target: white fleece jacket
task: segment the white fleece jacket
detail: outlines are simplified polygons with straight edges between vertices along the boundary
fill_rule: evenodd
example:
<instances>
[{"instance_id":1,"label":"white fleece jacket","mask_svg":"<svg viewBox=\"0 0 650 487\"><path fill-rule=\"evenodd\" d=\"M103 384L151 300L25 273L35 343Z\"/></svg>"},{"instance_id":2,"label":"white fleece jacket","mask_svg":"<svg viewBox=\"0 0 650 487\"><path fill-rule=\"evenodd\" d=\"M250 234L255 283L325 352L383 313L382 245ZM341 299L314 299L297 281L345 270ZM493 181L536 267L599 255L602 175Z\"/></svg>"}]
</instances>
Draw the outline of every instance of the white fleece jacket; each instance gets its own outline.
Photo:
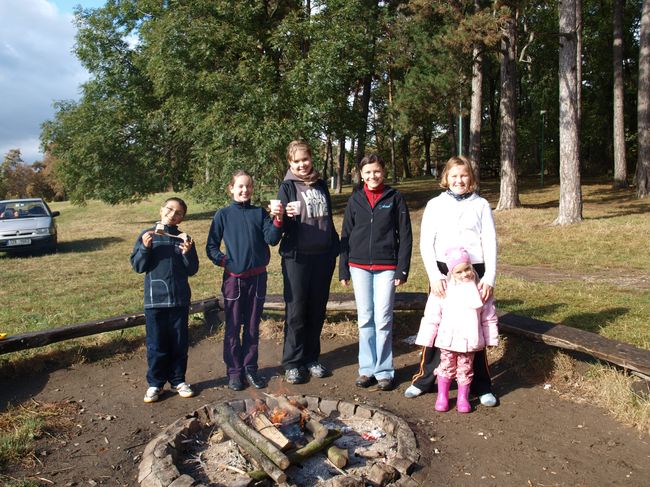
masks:
<instances>
[{"instance_id":1,"label":"white fleece jacket","mask_svg":"<svg viewBox=\"0 0 650 487\"><path fill-rule=\"evenodd\" d=\"M458 201L452 196L444 192L428 202L421 220L420 251L429 279L430 283L446 278L440 272L437 266L437 261L445 262L445 251L453 247L463 246L469 254L472 264L481 263L485 264L485 273L481 281L493 287L495 287L497 250L496 231L491 209L487 200L475 194L463 200Z\"/></svg>"}]
</instances>

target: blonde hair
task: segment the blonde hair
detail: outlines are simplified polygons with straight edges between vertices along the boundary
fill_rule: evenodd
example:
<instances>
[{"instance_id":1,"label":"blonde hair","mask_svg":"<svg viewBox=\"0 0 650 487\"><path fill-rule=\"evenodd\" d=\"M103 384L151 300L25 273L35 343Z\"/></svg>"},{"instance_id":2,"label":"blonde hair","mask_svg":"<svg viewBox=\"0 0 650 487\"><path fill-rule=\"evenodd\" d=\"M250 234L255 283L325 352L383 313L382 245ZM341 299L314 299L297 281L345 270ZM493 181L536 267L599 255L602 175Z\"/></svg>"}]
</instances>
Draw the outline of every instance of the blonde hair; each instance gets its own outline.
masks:
<instances>
[{"instance_id":1,"label":"blonde hair","mask_svg":"<svg viewBox=\"0 0 650 487\"><path fill-rule=\"evenodd\" d=\"M288 162L293 162L293 157L297 150L302 150L307 152L310 158L313 158L311 148L308 143L302 140L293 140L288 144L286 153L286 157Z\"/></svg>"},{"instance_id":2,"label":"blonde hair","mask_svg":"<svg viewBox=\"0 0 650 487\"><path fill-rule=\"evenodd\" d=\"M472 165L470 159L464 156L452 156L447 162L443 170L441 177L440 183L440 187L444 189L448 189L448 183L447 178L450 170L455 167L462 166L466 167L469 175L469 186L468 191L472 192L476 190L476 179Z\"/></svg>"}]
</instances>

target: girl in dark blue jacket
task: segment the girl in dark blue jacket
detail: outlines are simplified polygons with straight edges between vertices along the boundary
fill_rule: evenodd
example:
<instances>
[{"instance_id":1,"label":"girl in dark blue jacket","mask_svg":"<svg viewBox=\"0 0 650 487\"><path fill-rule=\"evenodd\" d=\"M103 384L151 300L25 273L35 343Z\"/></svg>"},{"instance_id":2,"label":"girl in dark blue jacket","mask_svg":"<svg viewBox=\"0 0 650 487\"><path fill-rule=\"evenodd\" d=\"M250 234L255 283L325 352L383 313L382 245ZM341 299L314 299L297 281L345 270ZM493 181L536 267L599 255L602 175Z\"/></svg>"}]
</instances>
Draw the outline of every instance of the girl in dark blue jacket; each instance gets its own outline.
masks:
<instances>
[{"instance_id":1,"label":"girl in dark blue jacket","mask_svg":"<svg viewBox=\"0 0 650 487\"><path fill-rule=\"evenodd\" d=\"M412 234L409 213L404 197L400 192L384 184L385 168L383 160L375 153L362 158L360 165L361 187L352 194L346 207L341 238L341 251L339 259L339 280L346 287L352 279L358 315L359 339L359 375L355 385L365 388L377 383L380 390L392 390L394 374L392 348L393 306L396 287L407 281L412 248Z\"/></svg>"},{"instance_id":2,"label":"girl in dark blue jacket","mask_svg":"<svg viewBox=\"0 0 650 487\"><path fill-rule=\"evenodd\" d=\"M130 258L133 269L139 273L145 273L144 290L144 298L147 357L148 366L147 379L149 386L144 398L145 404L157 401L166 382L170 382L172 388L182 397L192 397L194 394L189 384L185 383L188 355L188 318L191 295L188 277L198 273L199 263L194 241L186 234L180 232L178 226L187 212L187 206L182 199L173 197L166 200L160 209L160 224L145 230L139 235Z\"/></svg>"},{"instance_id":3,"label":"girl in dark blue jacket","mask_svg":"<svg viewBox=\"0 0 650 487\"><path fill-rule=\"evenodd\" d=\"M242 374L252 387L261 388L266 387L266 380L258 374L259 325L266 295L267 281L266 267L270 259L269 245L276 245L280 241L281 235L283 209L281 204L271 207L272 219L263 208L252 205L253 183L251 175L241 169L233 174L229 187L233 200L231 205L218 211L213 218L206 246L206 253L214 264L224 268L222 289L226 324L223 357L226 364L230 389L237 391L244 389ZM226 248L224 253L221 249L222 240ZM244 334L240 339L242 323Z\"/></svg>"}]
</instances>

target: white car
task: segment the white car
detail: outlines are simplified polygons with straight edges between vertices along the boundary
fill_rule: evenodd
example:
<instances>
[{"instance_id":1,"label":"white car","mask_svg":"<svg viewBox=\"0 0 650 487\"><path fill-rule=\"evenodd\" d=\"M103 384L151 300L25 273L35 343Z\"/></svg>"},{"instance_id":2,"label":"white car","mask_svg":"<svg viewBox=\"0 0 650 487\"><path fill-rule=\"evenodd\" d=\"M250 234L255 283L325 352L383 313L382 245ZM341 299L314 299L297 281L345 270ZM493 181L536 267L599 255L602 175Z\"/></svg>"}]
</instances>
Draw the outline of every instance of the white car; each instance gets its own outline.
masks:
<instances>
[{"instance_id":1,"label":"white car","mask_svg":"<svg viewBox=\"0 0 650 487\"><path fill-rule=\"evenodd\" d=\"M31 198L27 199L0 200L0 252L9 252L13 253L37 251L55 251L57 244L57 229L54 218L60 215L59 211L52 211L42 198Z\"/></svg>"}]
</instances>

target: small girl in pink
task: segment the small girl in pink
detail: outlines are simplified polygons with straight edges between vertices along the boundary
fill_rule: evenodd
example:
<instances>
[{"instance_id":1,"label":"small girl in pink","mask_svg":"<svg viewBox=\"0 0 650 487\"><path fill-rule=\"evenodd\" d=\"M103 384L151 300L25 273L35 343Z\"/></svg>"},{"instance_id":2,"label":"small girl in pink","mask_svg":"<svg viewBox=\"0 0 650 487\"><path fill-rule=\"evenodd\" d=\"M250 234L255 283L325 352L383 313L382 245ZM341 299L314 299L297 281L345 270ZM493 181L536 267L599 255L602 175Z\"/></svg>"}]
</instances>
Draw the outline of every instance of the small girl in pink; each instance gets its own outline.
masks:
<instances>
[{"instance_id":1,"label":"small girl in pink","mask_svg":"<svg viewBox=\"0 0 650 487\"><path fill-rule=\"evenodd\" d=\"M478 278L472 266L468 252L462 246L447 250L445 254L446 263L449 270L446 296L441 298L432 293L429 295L415 344L428 347L437 346L441 352L441 363L435 371L438 378L438 393L434 409L441 412L448 411L449 407L448 399L450 386L454 378L458 384L457 409L459 413L469 413L471 408L468 398L469 388L472 381L474 352L498 344L498 320L493 296L483 303L477 286Z\"/></svg>"}]
</instances>

